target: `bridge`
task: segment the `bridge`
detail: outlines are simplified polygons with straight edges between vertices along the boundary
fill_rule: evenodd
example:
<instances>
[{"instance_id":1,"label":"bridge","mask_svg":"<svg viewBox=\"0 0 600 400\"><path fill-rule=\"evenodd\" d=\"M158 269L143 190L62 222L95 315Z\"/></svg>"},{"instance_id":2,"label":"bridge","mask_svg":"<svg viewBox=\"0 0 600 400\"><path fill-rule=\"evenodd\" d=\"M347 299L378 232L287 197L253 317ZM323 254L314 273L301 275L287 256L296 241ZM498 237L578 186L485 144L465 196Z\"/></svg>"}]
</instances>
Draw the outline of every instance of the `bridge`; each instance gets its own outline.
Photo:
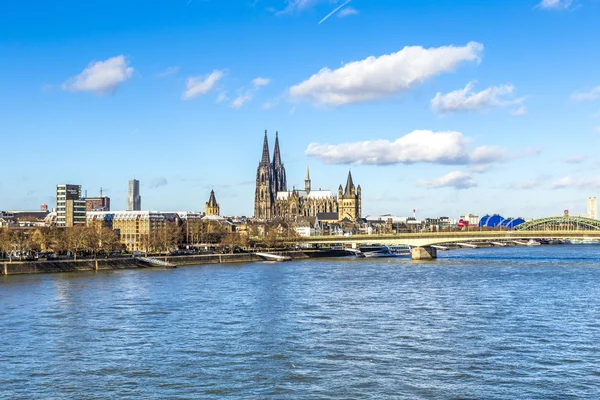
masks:
<instances>
[{"instance_id":1,"label":"bridge","mask_svg":"<svg viewBox=\"0 0 600 400\"><path fill-rule=\"evenodd\" d=\"M494 242L498 243L534 239L600 239L600 221L577 217L562 216L564 217L552 217L529 221L512 230L478 230L479 228L467 231L434 232L342 236L319 236L299 238L300 242L310 244L348 244L355 248L362 244L407 245L413 247L412 258L418 260L433 259L437 257L437 247L446 244L450 244L486 242Z\"/></svg>"}]
</instances>

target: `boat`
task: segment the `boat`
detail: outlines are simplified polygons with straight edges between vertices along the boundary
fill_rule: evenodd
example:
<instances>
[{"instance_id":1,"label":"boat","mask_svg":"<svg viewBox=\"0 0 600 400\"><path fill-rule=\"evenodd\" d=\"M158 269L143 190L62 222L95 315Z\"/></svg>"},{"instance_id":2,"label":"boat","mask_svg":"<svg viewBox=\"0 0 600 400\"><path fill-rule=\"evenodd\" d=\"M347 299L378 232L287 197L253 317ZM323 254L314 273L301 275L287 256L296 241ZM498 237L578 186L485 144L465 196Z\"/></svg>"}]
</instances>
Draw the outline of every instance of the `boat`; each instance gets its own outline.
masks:
<instances>
[{"instance_id":1,"label":"boat","mask_svg":"<svg viewBox=\"0 0 600 400\"><path fill-rule=\"evenodd\" d=\"M310 258L318 258L351 257L364 257L361 251L356 249L336 248L324 248L326 249L303 251Z\"/></svg>"},{"instance_id":2,"label":"boat","mask_svg":"<svg viewBox=\"0 0 600 400\"><path fill-rule=\"evenodd\" d=\"M385 245L372 245L368 246L362 246L358 249L364 254L364 256L368 258L391 257L396 257L397 255L391 251L389 247Z\"/></svg>"},{"instance_id":3,"label":"boat","mask_svg":"<svg viewBox=\"0 0 600 400\"><path fill-rule=\"evenodd\" d=\"M397 256L410 256L412 255L412 251L410 246L406 245L390 245L388 247L392 253L393 253Z\"/></svg>"},{"instance_id":4,"label":"boat","mask_svg":"<svg viewBox=\"0 0 600 400\"><path fill-rule=\"evenodd\" d=\"M541 243L533 239L531 239L525 244L528 246L540 246L541 244Z\"/></svg>"},{"instance_id":5,"label":"boat","mask_svg":"<svg viewBox=\"0 0 600 400\"><path fill-rule=\"evenodd\" d=\"M600 242L596 239L590 238L583 238L581 239L571 239L569 244L586 245L592 245L597 244Z\"/></svg>"}]
</instances>

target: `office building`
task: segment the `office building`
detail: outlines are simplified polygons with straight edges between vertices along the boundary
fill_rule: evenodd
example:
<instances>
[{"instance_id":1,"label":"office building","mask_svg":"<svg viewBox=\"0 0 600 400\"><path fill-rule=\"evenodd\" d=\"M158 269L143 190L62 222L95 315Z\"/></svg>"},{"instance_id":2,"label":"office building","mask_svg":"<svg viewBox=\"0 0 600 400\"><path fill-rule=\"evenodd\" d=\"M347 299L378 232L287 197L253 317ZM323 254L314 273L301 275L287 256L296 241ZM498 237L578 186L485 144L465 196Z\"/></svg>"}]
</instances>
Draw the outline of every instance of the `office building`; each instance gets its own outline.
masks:
<instances>
[{"instance_id":1,"label":"office building","mask_svg":"<svg viewBox=\"0 0 600 400\"><path fill-rule=\"evenodd\" d=\"M127 211L141 211L141 198L139 192L139 181L135 179L129 181L127 201Z\"/></svg>"},{"instance_id":2,"label":"office building","mask_svg":"<svg viewBox=\"0 0 600 400\"><path fill-rule=\"evenodd\" d=\"M81 198L81 185L61 184L57 185L56 194L56 210L57 216L56 225L60 227L71 227L78 224L86 224L86 205L85 200Z\"/></svg>"},{"instance_id":3,"label":"office building","mask_svg":"<svg viewBox=\"0 0 600 400\"><path fill-rule=\"evenodd\" d=\"M598 218L598 207L597 198L595 197L589 197L587 203L587 214L588 218L597 220Z\"/></svg>"}]
</instances>

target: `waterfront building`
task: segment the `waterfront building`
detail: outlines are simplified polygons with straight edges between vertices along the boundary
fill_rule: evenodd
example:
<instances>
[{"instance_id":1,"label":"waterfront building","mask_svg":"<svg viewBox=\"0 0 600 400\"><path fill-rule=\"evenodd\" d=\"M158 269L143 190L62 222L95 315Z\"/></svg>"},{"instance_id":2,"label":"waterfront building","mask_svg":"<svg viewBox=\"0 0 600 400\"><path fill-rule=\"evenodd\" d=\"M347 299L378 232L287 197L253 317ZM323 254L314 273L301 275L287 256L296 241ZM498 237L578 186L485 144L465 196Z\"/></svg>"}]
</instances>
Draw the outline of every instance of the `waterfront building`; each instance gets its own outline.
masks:
<instances>
[{"instance_id":1,"label":"waterfront building","mask_svg":"<svg viewBox=\"0 0 600 400\"><path fill-rule=\"evenodd\" d=\"M139 181L135 179L129 181L128 187L127 204L127 211L141 211L141 198L139 188Z\"/></svg>"},{"instance_id":2,"label":"waterfront building","mask_svg":"<svg viewBox=\"0 0 600 400\"><path fill-rule=\"evenodd\" d=\"M471 226L477 226L480 220L479 216L475 214L466 214L461 216L460 215L460 219L467 223L467 224Z\"/></svg>"},{"instance_id":3,"label":"waterfront building","mask_svg":"<svg viewBox=\"0 0 600 400\"><path fill-rule=\"evenodd\" d=\"M167 222L179 222L179 216L175 213L169 213L154 211L123 211L113 212L93 211L87 213L87 222L88 226L105 226L110 228L117 232L121 244L125 246L128 251L145 251L149 249L159 235L161 230L165 229Z\"/></svg>"},{"instance_id":4,"label":"waterfront building","mask_svg":"<svg viewBox=\"0 0 600 400\"><path fill-rule=\"evenodd\" d=\"M320 214L327 214L330 219L332 213L337 214L336 220L344 220L355 221L361 217L362 209L361 187L354 185L351 173L349 171L345 189L340 184L337 198L331 190L312 190L310 174L307 166L304 184L304 190L298 190L294 188L288 191L285 167L282 162L277 132L276 135L273 160L271 162L267 134L265 130L262 155L257 170L254 209L254 217L261 220L272 220L278 218L286 220L294 220L300 217L314 217Z\"/></svg>"},{"instance_id":5,"label":"waterfront building","mask_svg":"<svg viewBox=\"0 0 600 400\"><path fill-rule=\"evenodd\" d=\"M56 212L57 216L56 221L56 225L60 227L71 227L78 224L86 224L86 206L85 201L81 197L81 185L65 184L58 184L56 190Z\"/></svg>"},{"instance_id":6,"label":"waterfront building","mask_svg":"<svg viewBox=\"0 0 600 400\"><path fill-rule=\"evenodd\" d=\"M105 196L98 197L89 197L85 198L86 207L86 211L110 211L110 198Z\"/></svg>"},{"instance_id":7,"label":"waterfront building","mask_svg":"<svg viewBox=\"0 0 600 400\"><path fill-rule=\"evenodd\" d=\"M587 214L588 218L597 220L598 218L598 205L596 197L589 197L587 203Z\"/></svg>"},{"instance_id":8,"label":"waterfront building","mask_svg":"<svg viewBox=\"0 0 600 400\"><path fill-rule=\"evenodd\" d=\"M214 192L214 190L211 190L209 200L205 205L205 212L206 216L219 216L220 214L220 209L219 205L216 200Z\"/></svg>"}]
</instances>

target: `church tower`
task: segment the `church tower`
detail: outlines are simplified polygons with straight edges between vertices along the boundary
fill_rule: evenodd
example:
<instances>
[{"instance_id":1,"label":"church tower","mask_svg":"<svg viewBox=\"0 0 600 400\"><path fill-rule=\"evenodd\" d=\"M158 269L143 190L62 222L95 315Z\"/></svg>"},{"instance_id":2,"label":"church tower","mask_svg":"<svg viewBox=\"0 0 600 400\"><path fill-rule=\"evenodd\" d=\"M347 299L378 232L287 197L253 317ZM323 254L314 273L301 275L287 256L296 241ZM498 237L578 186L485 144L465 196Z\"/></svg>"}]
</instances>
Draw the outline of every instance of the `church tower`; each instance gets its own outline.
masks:
<instances>
[{"instance_id":1,"label":"church tower","mask_svg":"<svg viewBox=\"0 0 600 400\"><path fill-rule=\"evenodd\" d=\"M338 192L339 215L339 219L342 220L346 218L352 221L355 221L361 217L362 211L361 189L360 184L357 189L353 182L351 171L349 171L347 182L342 194L342 186L339 187Z\"/></svg>"},{"instance_id":2,"label":"church tower","mask_svg":"<svg viewBox=\"0 0 600 400\"><path fill-rule=\"evenodd\" d=\"M285 169L281 160L280 148L279 147L278 132L276 132L276 135L272 167L274 183L274 192L275 194L280 191L287 191L287 187L286 174Z\"/></svg>"},{"instance_id":3,"label":"church tower","mask_svg":"<svg viewBox=\"0 0 600 400\"><path fill-rule=\"evenodd\" d=\"M214 190L211 190L209 201L205 204L205 212L206 216L219 216L220 214L220 208L217 202L215 197Z\"/></svg>"},{"instance_id":4,"label":"church tower","mask_svg":"<svg viewBox=\"0 0 600 400\"><path fill-rule=\"evenodd\" d=\"M305 191L308 193L306 194L310 193L311 187L311 182L308 165L307 164L306 171L306 175L304 183Z\"/></svg>"},{"instance_id":5,"label":"church tower","mask_svg":"<svg viewBox=\"0 0 600 400\"><path fill-rule=\"evenodd\" d=\"M269 146L268 145L267 131L265 129L262 157L257 169L255 198L254 207L254 217L258 219L270 220L273 216L274 202L275 198L273 166L270 160Z\"/></svg>"}]
</instances>

